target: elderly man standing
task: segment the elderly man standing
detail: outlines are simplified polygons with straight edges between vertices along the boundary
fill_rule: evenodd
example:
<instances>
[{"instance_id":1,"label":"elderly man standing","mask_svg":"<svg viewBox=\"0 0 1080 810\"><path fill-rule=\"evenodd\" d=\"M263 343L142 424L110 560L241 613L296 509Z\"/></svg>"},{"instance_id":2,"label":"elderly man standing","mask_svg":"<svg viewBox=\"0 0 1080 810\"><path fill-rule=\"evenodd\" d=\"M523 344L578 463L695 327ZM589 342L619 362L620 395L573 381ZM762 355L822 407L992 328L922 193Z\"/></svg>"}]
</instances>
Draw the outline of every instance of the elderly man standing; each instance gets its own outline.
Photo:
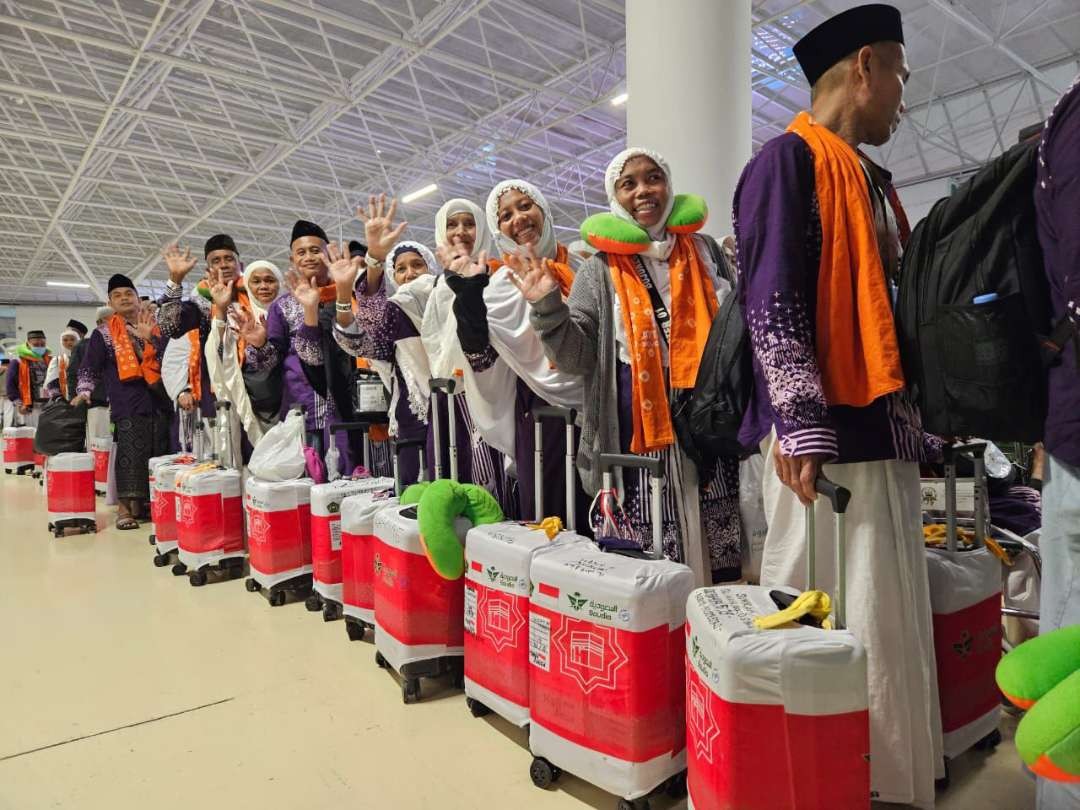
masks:
<instances>
[{"instance_id":1,"label":"elderly man standing","mask_svg":"<svg viewBox=\"0 0 1080 810\"><path fill-rule=\"evenodd\" d=\"M115 479L118 502L117 528L123 530L137 529L139 516L145 515L149 498L148 465L150 457L167 453L169 441L169 419L161 403L160 357L165 344L153 314L141 306L133 281L117 273L110 280L108 286L109 303L114 313L91 334L86 352L78 371L77 395L71 405L89 404L98 385L104 383L107 389L116 447Z\"/></svg>"},{"instance_id":2,"label":"elderly man standing","mask_svg":"<svg viewBox=\"0 0 1080 810\"><path fill-rule=\"evenodd\" d=\"M796 44L793 50L811 86L811 111L799 113L784 134L767 143L745 169L734 199L738 256L743 275L740 293L753 349L756 386L741 436L748 445L767 439L764 493L769 526L761 574L761 584L805 586L805 505L815 501L819 526L831 525L828 504L815 496L814 481L822 473L851 490L847 544L848 625L867 649L871 724L871 782L875 799L933 807L935 775L943 765L927 572L922 542L919 467L923 452L921 420L905 389L892 312L892 293L908 228L888 175L858 150L863 143L878 146L887 142L899 124L908 72L900 13L890 5L876 4L853 8L826 21ZM818 588L834 590L835 566L831 543L818 545Z\"/></svg>"},{"instance_id":3,"label":"elderly man standing","mask_svg":"<svg viewBox=\"0 0 1080 810\"><path fill-rule=\"evenodd\" d=\"M1069 320L1073 326L1073 337L1066 342L1060 363L1050 370L1049 405L1045 436L1047 462L1043 487L1043 523L1040 543L1043 559L1040 605L1040 634L1080 622L1080 335L1080 276L1077 272L1080 240L1080 76L1057 104L1044 130L1040 146L1035 195L1038 231L1051 291L1054 321ZM1080 810L1080 785L1038 779L1038 810Z\"/></svg>"},{"instance_id":4,"label":"elderly man standing","mask_svg":"<svg viewBox=\"0 0 1080 810\"><path fill-rule=\"evenodd\" d=\"M10 362L6 380L6 388L7 398L12 404L23 425L36 426L41 407L46 399L45 383L52 356L46 345L45 332L38 330L29 330L24 344L17 347L14 358Z\"/></svg>"}]
</instances>

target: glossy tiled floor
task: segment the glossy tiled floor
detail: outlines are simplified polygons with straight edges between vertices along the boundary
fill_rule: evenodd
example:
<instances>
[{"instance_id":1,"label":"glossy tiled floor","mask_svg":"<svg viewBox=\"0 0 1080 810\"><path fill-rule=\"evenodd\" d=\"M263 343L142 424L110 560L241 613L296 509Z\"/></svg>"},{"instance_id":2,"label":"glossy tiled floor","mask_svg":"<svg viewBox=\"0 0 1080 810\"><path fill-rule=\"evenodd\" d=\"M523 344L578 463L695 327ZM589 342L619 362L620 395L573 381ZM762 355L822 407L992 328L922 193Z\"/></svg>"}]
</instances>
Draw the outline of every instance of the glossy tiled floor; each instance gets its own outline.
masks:
<instances>
[{"instance_id":1,"label":"glossy tiled floor","mask_svg":"<svg viewBox=\"0 0 1080 810\"><path fill-rule=\"evenodd\" d=\"M273 808L279 810L541 808L615 808L613 798L567 776L555 791L543 792L530 785L525 735L497 719L472 719L459 692L427 686L422 704L405 707L393 678L375 666L370 642L348 642L341 622L326 623L297 604L271 609L262 596L246 593L239 580L196 588L152 564L146 529L52 540L38 483L24 477L0 477L0 810L125 810L141 806L164 810ZM937 805L948 810L1032 808L1033 788L1020 771L1010 742L991 755L971 754L954 765L953 786ZM674 806L666 800L653 803L660 810Z\"/></svg>"}]
</instances>

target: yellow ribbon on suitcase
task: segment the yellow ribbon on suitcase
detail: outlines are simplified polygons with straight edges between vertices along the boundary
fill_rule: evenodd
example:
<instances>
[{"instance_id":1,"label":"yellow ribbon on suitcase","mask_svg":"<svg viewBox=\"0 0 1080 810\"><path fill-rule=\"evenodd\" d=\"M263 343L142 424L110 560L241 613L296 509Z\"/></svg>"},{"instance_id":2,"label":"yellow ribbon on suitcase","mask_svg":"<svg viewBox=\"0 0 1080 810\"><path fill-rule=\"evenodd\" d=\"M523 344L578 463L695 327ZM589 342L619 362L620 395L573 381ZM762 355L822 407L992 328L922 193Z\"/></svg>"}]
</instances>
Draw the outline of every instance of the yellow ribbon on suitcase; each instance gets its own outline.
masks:
<instances>
[{"instance_id":1,"label":"yellow ribbon on suitcase","mask_svg":"<svg viewBox=\"0 0 1080 810\"><path fill-rule=\"evenodd\" d=\"M807 615L812 616L820 625L824 629L832 629L832 625L828 618L832 610L832 603L828 594L818 589L804 592L788 607L776 613L754 618L754 625L759 630L791 628L801 618Z\"/></svg>"}]
</instances>

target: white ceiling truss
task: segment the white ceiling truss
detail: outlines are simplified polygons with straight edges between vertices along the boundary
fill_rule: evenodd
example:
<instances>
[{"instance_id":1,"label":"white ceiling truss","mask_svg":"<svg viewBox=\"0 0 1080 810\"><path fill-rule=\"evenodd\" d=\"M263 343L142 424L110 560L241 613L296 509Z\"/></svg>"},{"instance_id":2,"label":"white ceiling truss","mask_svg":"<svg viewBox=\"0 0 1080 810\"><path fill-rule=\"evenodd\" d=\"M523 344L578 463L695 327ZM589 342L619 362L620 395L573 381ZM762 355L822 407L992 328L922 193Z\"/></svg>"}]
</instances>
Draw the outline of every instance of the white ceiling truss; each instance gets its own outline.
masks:
<instances>
[{"instance_id":1,"label":"white ceiling truss","mask_svg":"<svg viewBox=\"0 0 1080 810\"><path fill-rule=\"evenodd\" d=\"M546 192L562 237L568 241L585 215L604 206L601 171L625 142L625 110L609 102L625 89L624 6L620 0L0 0L0 301L100 300L107 277L119 270L156 289L165 278L159 248L175 238L197 250L210 234L226 230L236 239L243 259L266 258L285 264L289 230L296 217L315 219L335 238L362 238L354 206L372 192L402 195L434 181L440 190L404 207L411 237L431 241L435 209L450 196L465 196L482 204L494 182L514 175L530 179ZM968 171L1014 142L1019 129L1041 119L1080 68L1080 0L893 0L903 9L911 75L907 96L909 110L896 137L878 154L903 185ZM800 35L855 0L753 0L755 33L751 52L755 147L783 131L794 113L808 104L808 92L790 49ZM82 281L87 291L47 287L46 280Z\"/></svg>"}]
</instances>

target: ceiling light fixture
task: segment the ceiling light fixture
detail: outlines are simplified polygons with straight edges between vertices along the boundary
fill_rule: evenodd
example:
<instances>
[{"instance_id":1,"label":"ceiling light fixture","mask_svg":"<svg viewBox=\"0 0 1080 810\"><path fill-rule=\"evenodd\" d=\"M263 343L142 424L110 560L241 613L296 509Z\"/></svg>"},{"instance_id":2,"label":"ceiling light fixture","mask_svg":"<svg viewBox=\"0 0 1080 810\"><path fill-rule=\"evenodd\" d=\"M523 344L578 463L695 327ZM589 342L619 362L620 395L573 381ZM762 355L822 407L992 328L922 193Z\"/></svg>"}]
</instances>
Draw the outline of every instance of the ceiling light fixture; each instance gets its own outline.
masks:
<instances>
[{"instance_id":1,"label":"ceiling light fixture","mask_svg":"<svg viewBox=\"0 0 1080 810\"><path fill-rule=\"evenodd\" d=\"M624 92L612 98L610 102L612 106L620 106L628 100L629 94Z\"/></svg>"},{"instance_id":2,"label":"ceiling light fixture","mask_svg":"<svg viewBox=\"0 0 1080 810\"><path fill-rule=\"evenodd\" d=\"M88 289L90 285L86 283L55 281L50 280L46 281L46 286L83 289Z\"/></svg>"},{"instance_id":3,"label":"ceiling light fixture","mask_svg":"<svg viewBox=\"0 0 1080 810\"><path fill-rule=\"evenodd\" d=\"M402 201L403 204L408 204L420 198L437 190L438 188L437 184L432 183L403 196Z\"/></svg>"}]
</instances>

